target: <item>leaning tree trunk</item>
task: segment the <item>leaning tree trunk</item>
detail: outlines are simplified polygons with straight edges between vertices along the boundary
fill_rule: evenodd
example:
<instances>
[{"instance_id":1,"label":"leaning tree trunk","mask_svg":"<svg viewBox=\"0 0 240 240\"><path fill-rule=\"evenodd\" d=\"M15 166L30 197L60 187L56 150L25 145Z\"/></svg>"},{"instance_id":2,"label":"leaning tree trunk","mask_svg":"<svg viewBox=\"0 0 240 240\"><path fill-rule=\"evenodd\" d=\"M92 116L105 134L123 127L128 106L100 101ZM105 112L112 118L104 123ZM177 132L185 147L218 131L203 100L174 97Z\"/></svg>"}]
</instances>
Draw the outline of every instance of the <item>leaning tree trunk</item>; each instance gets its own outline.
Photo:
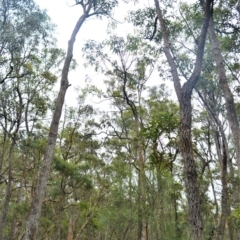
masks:
<instances>
[{"instance_id":1,"label":"leaning tree trunk","mask_svg":"<svg viewBox=\"0 0 240 240\"><path fill-rule=\"evenodd\" d=\"M78 33L82 25L87 17L92 5L91 4L92 1L89 1L89 4L87 10L85 10L83 14L79 19L75 26L70 39L68 43L68 48L67 53L62 72L61 83L52 120L50 127L49 135L44 157L40 171L39 178L38 176L38 181L32 200L29 214L27 218L24 240L34 240L36 239L39 221L41 214L42 205L45 193L47 183L50 172L50 169L55 148L58 130L60 120L63 106L66 92L69 86L68 75L73 54L73 48L77 33Z\"/></svg>"},{"instance_id":2,"label":"leaning tree trunk","mask_svg":"<svg viewBox=\"0 0 240 240\"><path fill-rule=\"evenodd\" d=\"M191 101L192 91L194 87L198 81L200 77L205 44L207 32L210 16L212 12L213 6L213 0L207 0L206 3L204 13L204 20L199 38L197 52L196 60L195 60L193 73L186 83L182 87L181 85L178 73L177 65L171 53L170 46L170 42L168 36L167 29L165 24L160 6L158 0L154 0L156 8L158 20L159 20L163 38L164 44L164 52L166 56L171 72L173 79L175 91L177 95L180 107L180 125L179 130L180 146L181 154L183 159L186 191L188 201L189 213L190 229L191 239L196 240L203 238L203 224L201 214L200 199L197 175L196 166L193 155L192 139L191 135L192 117L192 110Z\"/></svg>"}]
</instances>

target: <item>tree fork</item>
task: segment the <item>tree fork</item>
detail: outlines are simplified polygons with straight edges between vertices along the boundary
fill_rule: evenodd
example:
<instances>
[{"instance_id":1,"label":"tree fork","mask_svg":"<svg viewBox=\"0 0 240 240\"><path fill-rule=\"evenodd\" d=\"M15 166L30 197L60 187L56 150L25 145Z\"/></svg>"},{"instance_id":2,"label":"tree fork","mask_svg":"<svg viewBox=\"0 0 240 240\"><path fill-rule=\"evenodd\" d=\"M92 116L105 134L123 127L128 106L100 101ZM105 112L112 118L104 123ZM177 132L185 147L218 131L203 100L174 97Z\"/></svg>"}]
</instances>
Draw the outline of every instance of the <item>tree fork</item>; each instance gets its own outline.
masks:
<instances>
[{"instance_id":1,"label":"tree fork","mask_svg":"<svg viewBox=\"0 0 240 240\"><path fill-rule=\"evenodd\" d=\"M193 72L187 82L182 87L181 85L177 68L177 65L171 53L170 44L166 27L158 0L154 0L159 21L163 37L164 47L164 52L171 70L175 91L177 95L180 107L180 125L179 129L180 145L181 154L183 159L185 178L186 191L188 200L190 223L190 232L192 240L198 240L203 238L203 225L201 213L200 199L197 173L193 153L191 130L192 120L192 113L191 98L193 89L200 77L206 38L210 16L213 11L213 0L207 0L205 5L204 20L199 38L198 44L197 55L195 60Z\"/></svg>"}]
</instances>

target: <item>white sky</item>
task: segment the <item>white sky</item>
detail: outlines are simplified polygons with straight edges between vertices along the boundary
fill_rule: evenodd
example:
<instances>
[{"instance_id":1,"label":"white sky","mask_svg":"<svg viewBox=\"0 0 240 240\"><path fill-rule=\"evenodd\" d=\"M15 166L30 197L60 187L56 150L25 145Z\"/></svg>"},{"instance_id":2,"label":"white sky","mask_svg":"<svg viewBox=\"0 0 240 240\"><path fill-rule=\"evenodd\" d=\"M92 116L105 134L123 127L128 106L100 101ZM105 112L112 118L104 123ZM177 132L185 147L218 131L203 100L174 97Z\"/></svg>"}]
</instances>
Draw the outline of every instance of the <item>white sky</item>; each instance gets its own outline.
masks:
<instances>
[{"instance_id":1,"label":"white sky","mask_svg":"<svg viewBox=\"0 0 240 240\"><path fill-rule=\"evenodd\" d=\"M83 67L84 61L81 50L84 44L89 38L98 41L105 40L108 21L105 17L101 20L94 18L89 18L83 25L78 34L74 47L73 57L77 60L78 65L77 69L69 74L69 81L71 85L66 94L66 102L68 106L72 106L76 105L76 100L77 94L74 90L78 86L84 87L85 83L85 76L88 75L93 79L93 83L99 87L103 86L102 79L104 77L90 68L86 69ZM53 23L57 25L56 34L58 48L59 47L67 51L67 44L73 29L82 12L81 6L76 6L70 7L70 5L74 4L75 0L34 0L42 9L46 9ZM114 19L123 22L126 16L128 11L142 7L145 7L153 4L154 0L139 0L140 3L136 5L132 3L125 4L123 3L117 7L114 13ZM133 31L131 25L124 24L118 24L117 34L123 36ZM153 77L153 84L161 84L160 79L157 73L154 73ZM170 88L172 88L172 83L169 82ZM59 83L56 88L56 92L59 88Z\"/></svg>"},{"instance_id":2,"label":"white sky","mask_svg":"<svg viewBox=\"0 0 240 240\"><path fill-rule=\"evenodd\" d=\"M102 20L91 18L90 17L83 25L78 34L74 47L73 57L77 60L78 66L76 70L70 73L69 77L69 81L71 85L67 92L66 99L67 105L75 105L74 103L76 100L77 95L74 90L74 88L80 86L84 86L85 82L85 78L86 74L92 76L94 83L100 87L99 83L99 79L101 76L93 70L83 68L84 61L82 58L82 54L81 50L86 40L91 39L98 41L103 41L106 37L107 26L108 22L106 18ZM76 1L70 0L34 0L42 9L46 9L53 23L57 25L56 33L57 43L58 46L66 51L67 49L67 44L70 37L73 29L82 12L81 6L77 6L69 7ZM133 6L132 4L126 4L117 8L114 14L116 20L123 22L125 17L127 13ZM125 23L124 26L119 26L118 33L125 35L133 30L126 27ZM57 91L59 87L59 83L56 89Z\"/></svg>"}]
</instances>

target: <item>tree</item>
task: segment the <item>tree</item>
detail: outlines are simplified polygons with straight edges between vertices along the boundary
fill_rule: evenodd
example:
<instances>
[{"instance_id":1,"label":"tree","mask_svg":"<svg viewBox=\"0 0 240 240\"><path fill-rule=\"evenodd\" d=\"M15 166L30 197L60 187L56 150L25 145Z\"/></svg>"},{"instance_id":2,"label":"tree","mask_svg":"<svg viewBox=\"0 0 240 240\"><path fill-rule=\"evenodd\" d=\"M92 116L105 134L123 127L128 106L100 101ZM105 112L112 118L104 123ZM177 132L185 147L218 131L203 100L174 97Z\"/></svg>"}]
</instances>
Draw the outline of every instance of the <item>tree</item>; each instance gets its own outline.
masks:
<instances>
[{"instance_id":1,"label":"tree","mask_svg":"<svg viewBox=\"0 0 240 240\"><path fill-rule=\"evenodd\" d=\"M158 55L152 53L150 45L144 41L131 36L121 37L110 36L110 39L98 44L89 41L86 45L85 49L88 62L105 74L107 78L105 81L107 91L102 95L111 103L112 109L107 122L111 130L108 135L109 141L110 147L109 151L114 153L113 163L123 170L127 168L122 166L123 162L128 166L129 172L127 176L123 176L126 181L118 180L122 183L120 189L129 197L131 216L125 215L120 211L119 214L114 208L114 214L119 215L114 217L114 221L120 221L121 217L127 220L129 218L125 233L130 239L138 235L138 239L146 239L163 235L168 235L174 237L182 235L175 232L168 233L165 227L160 230L159 224L164 214L170 215L175 213L165 212L164 203L175 194L168 194L163 186L176 183L173 176L173 163L177 155L173 142L174 134L178 121L178 109L175 104L170 101L163 85L159 87L149 87L147 82L154 69L154 64ZM134 222L138 227L130 236L127 230L130 226L134 226ZM176 216L178 211L177 203L177 199L174 200ZM120 198L120 202L124 204L126 209L129 204L125 204L124 199ZM172 225L172 221L164 221L164 225ZM108 47L113 55L106 54ZM165 180L169 176L170 181ZM116 238L121 233L116 234Z\"/></svg>"},{"instance_id":2,"label":"tree","mask_svg":"<svg viewBox=\"0 0 240 240\"><path fill-rule=\"evenodd\" d=\"M20 0L14 1L1 1L0 10L0 20L1 28L0 43L1 55L0 64L1 72L0 76L1 80L0 106L1 126L1 142L3 146L1 153L0 168L1 179L5 179L6 187L0 220L0 238L3 239L4 235L3 233L6 222L13 189L15 185L14 180L19 169L15 164L18 154L16 149L23 136L30 135L31 129L37 121L47 113L47 105L45 101L50 100L42 94L43 90L47 92L51 89L57 77L52 72L54 64L52 61L61 61L61 50L54 48L54 46L48 37L51 38L52 26L45 12L40 10L33 1L24 1ZM21 129L25 123L27 134L25 135ZM42 47L47 40L49 44L49 49ZM45 58L44 64L39 58ZM38 51L41 45L42 51ZM14 231L10 231L11 236ZM12 226L14 230L14 222Z\"/></svg>"},{"instance_id":3,"label":"tree","mask_svg":"<svg viewBox=\"0 0 240 240\"><path fill-rule=\"evenodd\" d=\"M236 140L233 135L238 123L230 123L240 119L239 62L239 27L237 22L239 5L237 1L225 2L221 0L214 2L210 0L192 3L181 3L179 8L175 8L175 1L152 1L151 7L136 5L127 18L134 27L133 35L120 36L117 21L112 18L111 11L118 3L101 0L75 1L75 7L83 8L83 13L76 25L69 41L67 56L54 46L53 29L48 16L36 6L32 0L3 0L0 4L0 98L0 200L0 239L66 239L70 240L85 239L179 239L237 239L240 221L239 208L239 173ZM108 31L109 38L99 43L88 39L84 48L88 70L92 65L98 73L92 75L90 71L85 80L86 87L76 90L80 94L72 107L62 105L69 85L68 73L75 65L72 59L74 41L83 23L91 16L101 19L103 15L110 16ZM60 91L57 96L52 88L61 74ZM97 85L102 80L100 90L94 84L96 74ZM176 96L171 90L171 83L175 88ZM60 69L63 58L65 62L64 68ZM211 36L211 23L215 36Z\"/></svg>"},{"instance_id":4,"label":"tree","mask_svg":"<svg viewBox=\"0 0 240 240\"><path fill-rule=\"evenodd\" d=\"M123 123L122 122L123 133L117 134L120 139L122 138L131 139L131 148L134 153L137 171L138 181L138 239L148 239L148 215L146 205L147 201L146 184L147 186L145 168L146 168L147 160L145 152L146 148L145 140L141 134L141 130L144 124L144 120L142 106L142 95L145 88L145 85L153 70L153 62L154 56L151 57L147 54L141 54L141 49L148 49L146 44L133 37L128 36L126 42L123 38L112 36L109 41L96 46L93 44L88 44L86 49L94 52L88 55L88 59L94 64L98 64L98 57L103 62L109 65L108 72L101 64L101 67L106 75L110 78L109 87L110 98L113 98L114 104L121 112L122 117L127 119L122 119ZM117 58L116 61L101 51L106 44ZM130 123L132 130L128 129L126 121Z\"/></svg>"},{"instance_id":5,"label":"tree","mask_svg":"<svg viewBox=\"0 0 240 240\"><path fill-rule=\"evenodd\" d=\"M56 102L56 104L51 123L49 132L48 141L42 165L40 171L38 181L31 204L30 211L27 221L26 226L25 240L32 240L36 239L38 226L41 213L41 210L45 192L48 179L53 156L56 143L57 136L59 123L61 116L64 100L66 92L69 86L68 75L73 55L73 48L76 37L82 25L89 16L96 15L109 15L111 11L117 3L116 1L104 2L106 1L100 1L95 5L95 1L91 0L86 3L82 0L80 1L76 0L76 5L80 5L82 7L83 13L76 24L73 31L70 39L68 43L68 48L67 53L62 71L61 82L60 88Z\"/></svg>"},{"instance_id":6,"label":"tree","mask_svg":"<svg viewBox=\"0 0 240 240\"><path fill-rule=\"evenodd\" d=\"M222 55L221 50L217 36L215 30L214 18L211 15L210 20L209 28L208 30L213 53L217 68L219 84L223 92L226 103L227 116L233 137L233 143L235 147L236 155L237 162L239 171L240 171L240 132L239 123L236 112L233 94L231 90L230 89L226 72L224 64L224 59ZM236 205L238 203L235 203L235 207Z\"/></svg>"},{"instance_id":7,"label":"tree","mask_svg":"<svg viewBox=\"0 0 240 240\"><path fill-rule=\"evenodd\" d=\"M191 98L193 89L200 77L201 69L206 38L209 22L209 20L213 10L213 1L206 1L205 9L204 14L204 20L199 38L198 39L197 53L193 71L189 79L181 86L180 80L178 72L177 65L171 53L171 48L167 30L166 26L160 6L158 0L155 0L155 3L157 14L158 19L160 23L163 38L164 46L164 52L166 56L169 66L170 67L175 89L178 99L180 106L180 125L179 130L180 146L180 150L182 155L184 167L185 177L185 183L187 194L189 209L190 220L191 230L191 235L192 239L202 239L203 224L201 214L201 210L198 184L196 166L194 161L192 143L191 136L192 114Z\"/></svg>"}]
</instances>

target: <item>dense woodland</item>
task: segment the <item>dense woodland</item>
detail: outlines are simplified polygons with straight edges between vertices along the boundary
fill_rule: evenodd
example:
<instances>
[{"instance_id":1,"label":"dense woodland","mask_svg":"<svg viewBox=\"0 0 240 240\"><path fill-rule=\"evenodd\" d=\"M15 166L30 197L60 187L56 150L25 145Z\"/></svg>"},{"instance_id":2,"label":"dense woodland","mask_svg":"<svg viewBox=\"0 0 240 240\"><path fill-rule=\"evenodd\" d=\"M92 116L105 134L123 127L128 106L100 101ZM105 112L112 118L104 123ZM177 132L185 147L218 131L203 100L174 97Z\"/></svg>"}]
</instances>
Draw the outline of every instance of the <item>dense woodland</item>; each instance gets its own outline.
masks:
<instances>
[{"instance_id":1,"label":"dense woodland","mask_svg":"<svg viewBox=\"0 0 240 240\"><path fill-rule=\"evenodd\" d=\"M125 13L125 22L134 30L127 36L118 35L119 22L114 18L114 12L129 1L113 0L76 0L68 3L79 8L79 19L75 26L68 26L74 30L69 38L68 48L63 50L56 47L55 28L46 12L32 0L0 0L0 207L0 240L41 240L178 240L240 240L240 132L239 128L240 112L240 0L202 0L198 1L152 0L139 9L139 2L135 0L135 9ZM97 21L108 20L108 29L105 40L100 42L90 38L82 47L83 55L77 56L78 62L73 59L75 38L89 17ZM64 104L65 95L73 80L69 79L68 73L76 68L77 64L86 66L89 71L97 71L96 79L82 79L82 87L77 91L78 96L72 106ZM95 87L95 81L102 81L102 88ZM95 105L88 99L94 99Z\"/></svg>"}]
</instances>

